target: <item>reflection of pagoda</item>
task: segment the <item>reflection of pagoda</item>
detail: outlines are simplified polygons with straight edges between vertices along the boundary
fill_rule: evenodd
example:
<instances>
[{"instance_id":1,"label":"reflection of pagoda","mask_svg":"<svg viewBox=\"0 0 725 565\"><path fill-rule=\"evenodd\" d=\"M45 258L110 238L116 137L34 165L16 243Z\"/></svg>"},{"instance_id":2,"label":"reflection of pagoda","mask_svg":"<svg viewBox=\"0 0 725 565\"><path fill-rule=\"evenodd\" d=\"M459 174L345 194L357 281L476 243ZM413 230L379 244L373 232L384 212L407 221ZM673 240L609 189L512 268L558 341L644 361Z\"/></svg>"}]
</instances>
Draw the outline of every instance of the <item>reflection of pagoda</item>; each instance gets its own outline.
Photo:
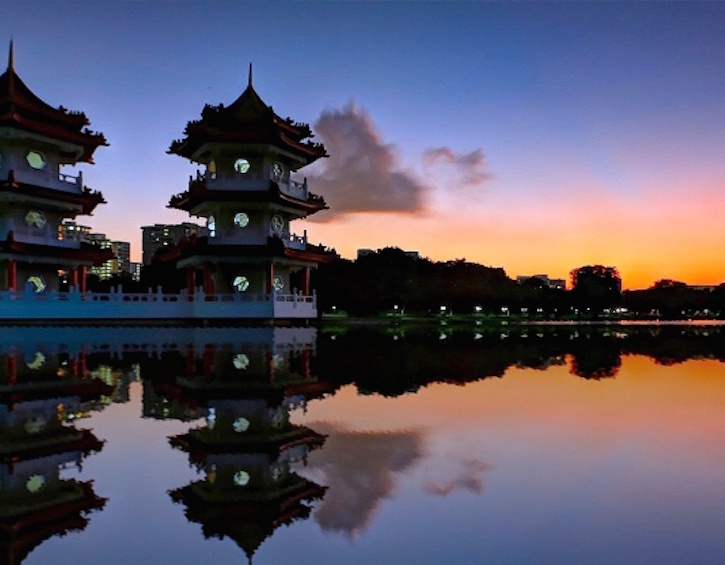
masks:
<instances>
[{"instance_id":1,"label":"reflection of pagoda","mask_svg":"<svg viewBox=\"0 0 725 565\"><path fill-rule=\"evenodd\" d=\"M268 317L310 318L310 313L316 314L315 301L310 288L310 269L338 256L325 248L308 244L306 234L296 235L290 231L292 221L315 213L326 208L325 200L309 192L307 184L291 180L290 174L326 155L323 145L310 141L312 134L309 125L282 118L264 103L253 88L250 68L249 84L243 93L229 106L205 106L200 120L188 122L183 139L172 142L169 152L205 166L205 173L190 181L189 190L171 198L169 206L206 219L210 236L183 242L181 246L165 254L167 259L176 259L178 268L186 269L189 294L200 285L206 294L232 293L269 302ZM298 301L311 305L313 310L289 307Z\"/></svg>"},{"instance_id":2,"label":"reflection of pagoda","mask_svg":"<svg viewBox=\"0 0 725 565\"><path fill-rule=\"evenodd\" d=\"M111 392L111 387L97 380L85 378L86 371L82 354L75 356L37 351L29 355L18 353L4 354L0 360L0 560L9 565L20 563L30 551L49 537L84 528L88 522L84 514L102 507L106 502L95 495L91 482L81 482L61 478L61 471L74 465L80 468L83 459L90 453L100 451L102 444L91 431L77 429L69 423L85 411L88 405Z\"/></svg>"},{"instance_id":3,"label":"reflection of pagoda","mask_svg":"<svg viewBox=\"0 0 725 565\"><path fill-rule=\"evenodd\" d=\"M66 272L70 284L84 291L88 267L99 264L110 257L108 250L103 250L64 234L61 220L89 214L105 200L100 192L93 192L84 186L82 176L73 177L60 171L63 166L92 162L92 156L98 145L107 145L104 135L88 131L88 120L83 112L70 112L64 108L53 108L34 95L16 74L13 62L13 48L11 43L7 70L0 78L0 202L0 288L6 290L23 290L29 288L36 292L59 290L59 269Z\"/></svg>"},{"instance_id":4,"label":"reflection of pagoda","mask_svg":"<svg viewBox=\"0 0 725 565\"><path fill-rule=\"evenodd\" d=\"M324 437L308 428L289 423L289 410L332 390L309 375L310 348L295 347L286 351L265 345L248 345L243 352L237 349L206 347L199 359L188 365L192 373L178 380L179 401L206 409L206 425L170 439L172 445L188 452L191 461L206 477L170 493L173 499L186 505L188 519L202 524L205 537L230 537L242 548L250 559L259 546L278 526L309 517L311 501L322 498L326 489L300 476L291 469L295 463L306 462L308 451L324 444Z\"/></svg>"}]
</instances>

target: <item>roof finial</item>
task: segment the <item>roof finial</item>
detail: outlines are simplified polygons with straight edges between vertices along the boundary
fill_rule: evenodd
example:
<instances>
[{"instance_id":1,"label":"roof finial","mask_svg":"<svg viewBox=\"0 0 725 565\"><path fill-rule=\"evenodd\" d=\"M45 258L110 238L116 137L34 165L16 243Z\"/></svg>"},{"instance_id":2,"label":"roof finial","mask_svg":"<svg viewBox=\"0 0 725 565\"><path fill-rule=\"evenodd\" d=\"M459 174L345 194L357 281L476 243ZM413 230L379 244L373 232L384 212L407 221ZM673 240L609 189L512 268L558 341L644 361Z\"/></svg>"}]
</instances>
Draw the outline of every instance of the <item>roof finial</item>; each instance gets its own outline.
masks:
<instances>
[{"instance_id":1,"label":"roof finial","mask_svg":"<svg viewBox=\"0 0 725 565\"><path fill-rule=\"evenodd\" d=\"M250 88L252 88L252 64L250 61L249 67L248 86Z\"/></svg>"},{"instance_id":2,"label":"roof finial","mask_svg":"<svg viewBox=\"0 0 725 565\"><path fill-rule=\"evenodd\" d=\"M13 40L11 36L9 47L8 64L8 70L14 70L14 51Z\"/></svg>"}]
</instances>

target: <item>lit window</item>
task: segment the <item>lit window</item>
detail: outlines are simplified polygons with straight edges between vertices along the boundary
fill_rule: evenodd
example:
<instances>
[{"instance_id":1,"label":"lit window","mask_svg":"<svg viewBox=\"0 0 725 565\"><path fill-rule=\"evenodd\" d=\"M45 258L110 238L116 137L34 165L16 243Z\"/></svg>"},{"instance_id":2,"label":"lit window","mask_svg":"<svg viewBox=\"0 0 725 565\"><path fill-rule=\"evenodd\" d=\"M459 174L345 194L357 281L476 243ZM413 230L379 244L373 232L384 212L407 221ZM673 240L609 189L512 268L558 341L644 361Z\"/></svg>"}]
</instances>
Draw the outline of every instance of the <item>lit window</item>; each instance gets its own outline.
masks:
<instances>
[{"instance_id":1,"label":"lit window","mask_svg":"<svg viewBox=\"0 0 725 565\"><path fill-rule=\"evenodd\" d=\"M234 224L239 227L244 228L249 224L249 217L245 212L240 212L235 214L234 219Z\"/></svg>"},{"instance_id":2,"label":"lit window","mask_svg":"<svg viewBox=\"0 0 725 565\"><path fill-rule=\"evenodd\" d=\"M273 279L272 284L274 290L278 292L284 289L284 281L283 277L279 276L275 276Z\"/></svg>"},{"instance_id":3,"label":"lit window","mask_svg":"<svg viewBox=\"0 0 725 565\"><path fill-rule=\"evenodd\" d=\"M233 362L234 367L239 370L246 370L250 363L248 356L244 354L237 354L234 359Z\"/></svg>"},{"instance_id":4,"label":"lit window","mask_svg":"<svg viewBox=\"0 0 725 565\"><path fill-rule=\"evenodd\" d=\"M284 220L282 216L278 214L276 214L271 217L270 223L272 230L279 233L284 229Z\"/></svg>"},{"instance_id":5,"label":"lit window","mask_svg":"<svg viewBox=\"0 0 725 565\"><path fill-rule=\"evenodd\" d=\"M43 213L39 211L31 210L26 214L25 219L26 224L31 227L41 228L45 226L46 222L46 219Z\"/></svg>"},{"instance_id":6,"label":"lit window","mask_svg":"<svg viewBox=\"0 0 725 565\"><path fill-rule=\"evenodd\" d=\"M281 163L277 162L275 162L272 167L272 178L275 180L279 180L283 177L284 171L284 167Z\"/></svg>"},{"instance_id":7,"label":"lit window","mask_svg":"<svg viewBox=\"0 0 725 565\"><path fill-rule=\"evenodd\" d=\"M241 487L245 486L249 483L250 479L250 474L245 471L239 471L234 474L234 484Z\"/></svg>"},{"instance_id":8,"label":"lit window","mask_svg":"<svg viewBox=\"0 0 725 565\"><path fill-rule=\"evenodd\" d=\"M35 293L39 293L44 291L46 287L46 284L42 276L32 276L28 278L28 283L31 284Z\"/></svg>"},{"instance_id":9,"label":"lit window","mask_svg":"<svg viewBox=\"0 0 725 565\"><path fill-rule=\"evenodd\" d=\"M250 168L250 164L248 160L244 158L238 158L234 163L234 169L236 173L244 174L248 172Z\"/></svg>"},{"instance_id":10,"label":"lit window","mask_svg":"<svg viewBox=\"0 0 725 565\"><path fill-rule=\"evenodd\" d=\"M244 292L248 289L250 284L248 278L244 276L236 276L233 282L233 285L236 290L240 292Z\"/></svg>"},{"instance_id":11,"label":"lit window","mask_svg":"<svg viewBox=\"0 0 725 565\"><path fill-rule=\"evenodd\" d=\"M233 423L233 428L235 432L240 433L246 432L249 428L250 424L249 420L243 417L238 417Z\"/></svg>"},{"instance_id":12,"label":"lit window","mask_svg":"<svg viewBox=\"0 0 725 565\"><path fill-rule=\"evenodd\" d=\"M26 482L26 487L27 491L31 493L35 493L42 489L45 485L46 481L45 477L42 475L36 474L29 477Z\"/></svg>"},{"instance_id":13,"label":"lit window","mask_svg":"<svg viewBox=\"0 0 725 565\"><path fill-rule=\"evenodd\" d=\"M32 370L36 370L40 368L45 364L46 358L44 354L40 351L36 351L32 361L26 363L27 367Z\"/></svg>"},{"instance_id":14,"label":"lit window","mask_svg":"<svg viewBox=\"0 0 725 565\"><path fill-rule=\"evenodd\" d=\"M46 162L41 152L36 151L29 151L26 156L26 159L28 163L33 169L40 170L44 169L46 165Z\"/></svg>"},{"instance_id":15,"label":"lit window","mask_svg":"<svg viewBox=\"0 0 725 565\"><path fill-rule=\"evenodd\" d=\"M214 216L210 216L207 220L207 228L211 237L215 237L215 228L216 224Z\"/></svg>"}]
</instances>

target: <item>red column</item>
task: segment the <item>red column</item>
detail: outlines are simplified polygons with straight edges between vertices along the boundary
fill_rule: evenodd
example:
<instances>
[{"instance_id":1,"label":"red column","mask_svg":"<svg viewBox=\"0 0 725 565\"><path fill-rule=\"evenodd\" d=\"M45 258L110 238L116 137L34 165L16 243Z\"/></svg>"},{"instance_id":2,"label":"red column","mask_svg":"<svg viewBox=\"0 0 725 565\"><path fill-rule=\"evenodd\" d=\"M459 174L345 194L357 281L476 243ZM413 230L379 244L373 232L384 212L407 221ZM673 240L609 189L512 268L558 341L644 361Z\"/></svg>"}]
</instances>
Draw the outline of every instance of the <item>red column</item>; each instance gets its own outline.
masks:
<instances>
[{"instance_id":1,"label":"red column","mask_svg":"<svg viewBox=\"0 0 725 565\"><path fill-rule=\"evenodd\" d=\"M196 280L195 282L196 277L195 268L193 267L187 267L186 272L187 289L187 293L190 295L194 293L195 286Z\"/></svg>"},{"instance_id":2,"label":"red column","mask_svg":"<svg viewBox=\"0 0 725 565\"><path fill-rule=\"evenodd\" d=\"M205 294L214 294L214 286L212 276L212 265L209 263L204 263L203 270L203 289Z\"/></svg>"},{"instance_id":3,"label":"red column","mask_svg":"<svg viewBox=\"0 0 725 565\"><path fill-rule=\"evenodd\" d=\"M13 385L16 383L17 377L17 359L15 353L10 353L7 357L7 363L6 384Z\"/></svg>"},{"instance_id":4,"label":"red column","mask_svg":"<svg viewBox=\"0 0 725 565\"><path fill-rule=\"evenodd\" d=\"M77 287L78 285L78 272L77 268L74 268L69 270L68 274L69 280L68 279L69 286L70 288Z\"/></svg>"},{"instance_id":5,"label":"red column","mask_svg":"<svg viewBox=\"0 0 725 565\"><path fill-rule=\"evenodd\" d=\"M274 267L272 263L270 263L267 270L266 277L266 283L265 281L266 289L266 293L270 295L273 291Z\"/></svg>"},{"instance_id":6,"label":"red column","mask_svg":"<svg viewBox=\"0 0 725 565\"><path fill-rule=\"evenodd\" d=\"M80 292L86 292L87 288L86 282L87 274L87 266L80 266L77 268L78 272L78 279L79 288Z\"/></svg>"},{"instance_id":7,"label":"red column","mask_svg":"<svg viewBox=\"0 0 725 565\"><path fill-rule=\"evenodd\" d=\"M306 296L310 295L310 267L303 267L302 286L302 294Z\"/></svg>"},{"instance_id":8,"label":"red column","mask_svg":"<svg viewBox=\"0 0 725 565\"><path fill-rule=\"evenodd\" d=\"M85 351L81 351L78 356L78 376L81 378L85 378L87 375L87 359Z\"/></svg>"},{"instance_id":9,"label":"red column","mask_svg":"<svg viewBox=\"0 0 725 565\"><path fill-rule=\"evenodd\" d=\"M6 290L17 290L17 265L16 261L11 259L7 261L6 276Z\"/></svg>"}]
</instances>

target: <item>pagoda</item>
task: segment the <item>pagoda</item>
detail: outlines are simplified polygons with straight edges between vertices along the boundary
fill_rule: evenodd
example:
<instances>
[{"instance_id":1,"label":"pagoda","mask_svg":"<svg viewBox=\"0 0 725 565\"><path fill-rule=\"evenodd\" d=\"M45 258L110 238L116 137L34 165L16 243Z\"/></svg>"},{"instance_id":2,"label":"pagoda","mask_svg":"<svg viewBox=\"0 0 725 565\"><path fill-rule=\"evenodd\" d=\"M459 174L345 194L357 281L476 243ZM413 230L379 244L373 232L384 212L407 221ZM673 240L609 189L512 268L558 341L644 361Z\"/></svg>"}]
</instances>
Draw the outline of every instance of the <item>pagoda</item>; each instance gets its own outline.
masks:
<instances>
[{"instance_id":1,"label":"pagoda","mask_svg":"<svg viewBox=\"0 0 725 565\"><path fill-rule=\"evenodd\" d=\"M75 428L74 423L89 407L98 403L102 396L110 393L111 387L97 379L88 378L84 355L45 350L15 351L0 355L0 564L19 565L32 550L49 538L84 529L88 522L87 514L104 507L106 501L95 494L92 482L64 478L64 473L71 465L79 469L86 457L101 450L104 444L89 430Z\"/></svg>"},{"instance_id":2,"label":"pagoda","mask_svg":"<svg viewBox=\"0 0 725 565\"><path fill-rule=\"evenodd\" d=\"M250 561L262 543L280 527L310 517L313 502L323 498L327 489L297 474L294 469L306 463L308 453L324 445L325 437L311 429L290 422L289 410L306 406L307 401L332 392L336 389L310 375L310 344L274 341L266 343L250 341L234 348L207 346L200 355L189 352L186 376L177 378L176 401L200 409L206 413L206 425L170 439L171 445L186 452L192 465L204 474L204 478L170 492L173 501L184 504L188 520L201 524L205 537L230 538L243 550Z\"/></svg>"},{"instance_id":3,"label":"pagoda","mask_svg":"<svg viewBox=\"0 0 725 565\"><path fill-rule=\"evenodd\" d=\"M87 269L111 258L109 250L102 250L63 233L61 221L92 213L97 205L105 202L101 193L84 187L81 173L74 177L62 172L62 166L93 162L92 155L98 146L108 145L103 135L89 130L87 117L81 112L71 112L63 107L53 108L38 97L27 87L14 70L13 45L11 41L7 69L0 77L0 290L30 290L38 292L60 290L60 275L67 277L69 285L84 292Z\"/></svg>"},{"instance_id":4,"label":"pagoda","mask_svg":"<svg viewBox=\"0 0 725 565\"><path fill-rule=\"evenodd\" d=\"M328 208L323 198L310 192L306 181L292 180L291 174L327 155L324 146L311 140L313 135L309 125L281 117L259 97L252 85L252 71L250 65L248 87L231 105L205 106L200 119L187 124L183 139L172 142L168 152L203 166L204 170L190 179L188 190L171 198L168 207L186 211L192 216L205 218L210 235L185 239L177 246L156 257L161 260L175 260L177 268L186 270L186 286L189 293L201 289L205 295L240 294L249 301L268 303L268 317L309 317L310 310L316 316L316 301L310 287L310 270L320 263L330 261L337 257L334 251L308 243L306 232L298 236L291 231L291 222ZM290 310L284 303L301 301L312 303L313 308Z\"/></svg>"}]
</instances>

